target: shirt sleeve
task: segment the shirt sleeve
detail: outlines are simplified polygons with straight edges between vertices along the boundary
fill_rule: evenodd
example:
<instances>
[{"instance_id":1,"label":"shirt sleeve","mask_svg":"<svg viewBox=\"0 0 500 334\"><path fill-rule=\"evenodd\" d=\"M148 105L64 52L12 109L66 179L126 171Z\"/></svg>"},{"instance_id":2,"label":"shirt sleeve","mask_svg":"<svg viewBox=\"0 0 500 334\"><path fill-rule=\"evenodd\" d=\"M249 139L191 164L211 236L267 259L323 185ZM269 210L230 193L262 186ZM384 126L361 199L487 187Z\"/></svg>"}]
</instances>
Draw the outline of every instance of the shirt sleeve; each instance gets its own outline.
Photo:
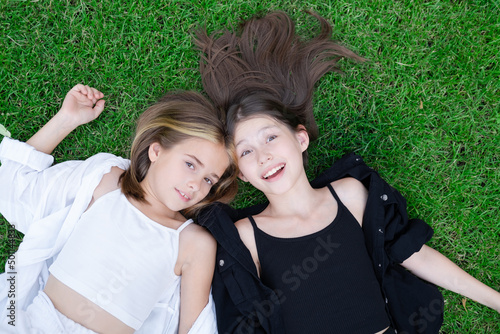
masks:
<instances>
[{"instance_id":1,"label":"shirt sleeve","mask_svg":"<svg viewBox=\"0 0 500 334\"><path fill-rule=\"evenodd\" d=\"M416 252L420 251L423 245L427 243L431 238L433 234L433 229L428 224L421 220L417 219L410 219L404 229L399 230L395 241L389 243L388 252L388 256L397 263L401 263L403 262Z\"/></svg>"},{"instance_id":2,"label":"shirt sleeve","mask_svg":"<svg viewBox=\"0 0 500 334\"><path fill-rule=\"evenodd\" d=\"M406 200L400 193L385 183L385 193L380 197L383 204L385 227L385 247L388 257L393 261L397 263L402 263L414 253L419 251L425 243L426 243L432 238L433 230L427 223L419 219L408 219Z\"/></svg>"},{"instance_id":3,"label":"shirt sleeve","mask_svg":"<svg viewBox=\"0 0 500 334\"><path fill-rule=\"evenodd\" d=\"M71 204L79 190L83 187L89 187L93 186L84 179L96 165L104 160L114 158L115 162L109 164L109 169L113 165L117 165L122 168L126 168L128 164L124 159L118 158L110 154L103 154L97 155L85 161L68 161L52 166L54 160L52 156L38 151L28 144L9 138L4 138L0 145L0 190L0 213L22 233L26 233L31 223L49 215ZM93 183L97 182L94 177Z\"/></svg>"}]
</instances>

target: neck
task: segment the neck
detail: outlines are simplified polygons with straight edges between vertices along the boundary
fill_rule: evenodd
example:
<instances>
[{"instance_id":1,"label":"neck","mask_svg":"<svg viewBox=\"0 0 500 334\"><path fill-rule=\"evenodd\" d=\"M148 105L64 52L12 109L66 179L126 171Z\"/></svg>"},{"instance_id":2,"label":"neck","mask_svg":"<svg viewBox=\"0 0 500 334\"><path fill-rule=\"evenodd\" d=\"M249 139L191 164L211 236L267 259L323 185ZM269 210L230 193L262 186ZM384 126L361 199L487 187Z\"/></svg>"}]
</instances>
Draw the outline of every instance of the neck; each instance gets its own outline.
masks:
<instances>
[{"instance_id":1,"label":"neck","mask_svg":"<svg viewBox=\"0 0 500 334\"><path fill-rule=\"evenodd\" d=\"M273 217L288 216L296 216L309 217L315 209L320 201L322 195L317 189L312 188L305 174L305 172L288 191L282 194L265 194L269 202L266 212Z\"/></svg>"}]
</instances>

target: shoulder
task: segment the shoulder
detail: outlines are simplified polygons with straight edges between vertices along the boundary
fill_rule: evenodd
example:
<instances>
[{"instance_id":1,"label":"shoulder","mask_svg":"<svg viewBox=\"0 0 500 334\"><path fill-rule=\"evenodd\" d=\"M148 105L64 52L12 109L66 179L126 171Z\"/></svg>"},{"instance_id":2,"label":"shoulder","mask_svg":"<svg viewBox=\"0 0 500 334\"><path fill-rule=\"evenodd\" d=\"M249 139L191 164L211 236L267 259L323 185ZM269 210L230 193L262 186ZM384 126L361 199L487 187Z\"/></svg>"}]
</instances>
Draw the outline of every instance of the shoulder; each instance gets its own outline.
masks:
<instances>
[{"instance_id":1,"label":"shoulder","mask_svg":"<svg viewBox=\"0 0 500 334\"><path fill-rule=\"evenodd\" d=\"M210 270L210 268L215 268L215 259L217 247L217 243L210 233L205 228L193 223L182 230L179 236L179 253L175 270L178 275L193 270Z\"/></svg>"},{"instance_id":2,"label":"shoulder","mask_svg":"<svg viewBox=\"0 0 500 334\"><path fill-rule=\"evenodd\" d=\"M204 277L212 277L215 266L215 262L217 247L217 243L210 233L205 228L191 222L185 229L180 232L179 239L179 246L178 255L174 271L176 275L186 277L190 276L199 278Z\"/></svg>"},{"instance_id":3,"label":"shoulder","mask_svg":"<svg viewBox=\"0 0 500 334\"><path fill-rule=\"evenodd\" d=\"M257 247L255 238L254 229L249 219L250 218L244 218L236 222L235 225L238 231L240 237L243 243L247 248L249 250L258 272L260 277L260 263L258 255Z\"/></svg>"},{"instance_id":4,"label":"shoulder","mask_svg":"<svg viewBox=\"0 0 500 334\"><path fill-rule=\"evenodd\" d=\"M202 251L206 251L210 249L216 249L217 244L216 241L210 232L205 228L195 223L190 223L180 234L180 238L181 242L187 244L188 248L195 250Z\"/></svg>"},{"instance_id":5,"label":"shoulder","mask_svg":"<svg viewBox=\"0 0 500 334\"><path fill-rule=\"evenodd\" d=\"M191 223L179 234L179 254L182 255L182 262L187 263L191 263L207 261L215 261L215 256L217 248L217 242L208 230L205 228L195 223Z\"/></svg>"},{"instance_id":6,"label":"shoulder","mask_svg":"<svg viewBox=\"0 0 500 334\"><path fill-rule=\"evenodd\" d=\"M97 200L104 195L119 188L119 181L120 177L124 171L124 170L118 167L113 166L108 173L104 174L101 180L97 186L94 190L91 201L88 206L88 209Z\"/></svg>"},{"instance_id":7,"label":"shoulder","mask_svg":"<svg viewBox=\"0 0 500 334\"><path fill-rule=\"evenodd\" d=\"M122 174L124 170L120 168L115 166L116 167L111 167L111 169L108 173L103 176L100 182L94 191L93 200L96 200L107 193L119 188L119 179Z\"/></svg>"},{"instance_id":8,"label":"shoulder","mask_svg":"<svg viewBox=\"0 0 500 334\"><path fill-rule=\"evenodd\" d=\"M352 196L361 195L368 192L365 186L358 180L352 177L347 177L331 182L332 186L338 194L341 193L344 195Z\"/></svg>"},{"instance_id":9,"label":"shoulder","mask_svg":"<svg viewBox=\"0 0 500 334\"><path fill-rule=\"evenodd\" d=\"M368 191L362 183L356 179L351 177L340 179L331 183L333 188L342 202L358 221L362 226L362 221L365 208L368 197Z\"/></svg>"},{"instance_id":10,"label":"shoulder","mask_svg":"<svg viewBox=\"0 0 500 334\"><path fill-rule=\"evenodd\" d=\"M240 235L243 234L247 235L245 234L251 233L253 236L253 227L249 219L250 218L245 218L238 220L235 224L235 226L237 229Z\"/></svg>"},{"instance_id":11,"label":"shoulder","mask_svg":"<svg viewBox=\"0 0 500 334\"><path fill-rule=\"evenodd\" d=\"M255 240L254 229L249 219L250 218L243 218L235 223L235 225L238 231L239 235L241 239L245 245L251 252L256 251L256 244Z\"/></svg>"}]
</instances>

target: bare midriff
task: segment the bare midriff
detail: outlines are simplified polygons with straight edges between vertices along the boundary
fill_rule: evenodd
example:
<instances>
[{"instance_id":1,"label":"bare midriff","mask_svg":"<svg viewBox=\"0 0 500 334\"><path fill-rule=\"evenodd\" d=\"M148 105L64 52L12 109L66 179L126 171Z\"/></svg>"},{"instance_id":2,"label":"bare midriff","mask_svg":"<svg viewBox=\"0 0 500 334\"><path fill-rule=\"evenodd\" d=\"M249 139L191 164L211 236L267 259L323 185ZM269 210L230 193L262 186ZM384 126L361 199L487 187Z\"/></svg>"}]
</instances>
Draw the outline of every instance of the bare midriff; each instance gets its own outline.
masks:
<instances>
[{"instance_id":1,"label":"bare midriff","mask_svg":"<svg viewBox=\"0 0 500 334\"><path fill-rule=\"evenodd\" d=\"M123 334L134 333L134 329L130 327L88 299L78 293L60 281L52 275L50 275L46 285L44 291L51 300L56 309L68 318L85 327L98 333L112 334L125 333Z\"/></svg>"}]
</instances>

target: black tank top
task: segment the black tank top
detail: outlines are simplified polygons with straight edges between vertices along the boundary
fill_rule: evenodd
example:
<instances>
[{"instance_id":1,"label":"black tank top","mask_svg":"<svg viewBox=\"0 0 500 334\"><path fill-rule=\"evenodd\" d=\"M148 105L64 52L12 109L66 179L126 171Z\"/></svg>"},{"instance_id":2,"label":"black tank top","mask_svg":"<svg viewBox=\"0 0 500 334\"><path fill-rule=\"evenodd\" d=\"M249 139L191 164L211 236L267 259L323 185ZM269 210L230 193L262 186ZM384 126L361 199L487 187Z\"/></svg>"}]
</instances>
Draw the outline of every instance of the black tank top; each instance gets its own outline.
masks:
<instances>
[{"instance_id":1,"label":"black tank top","mask_svg":"<svg viewBox=\"0 0 500 334\"><path fill-rule=\"evenodd\" d=\"M377 332L390 325L385 309L385 304L364 241L364 237L360 225L339 199L332 187L327 185L338 204L338 212L336 218L324 229L309 235L292 238L280 238L269 235L258 228L253 218L248 217L253 225L257 249L261 267L261 278L264 284L276 291L281 303L286 334L325 333L335 333L364 334Z\"/></svg>"}]
</instances>

